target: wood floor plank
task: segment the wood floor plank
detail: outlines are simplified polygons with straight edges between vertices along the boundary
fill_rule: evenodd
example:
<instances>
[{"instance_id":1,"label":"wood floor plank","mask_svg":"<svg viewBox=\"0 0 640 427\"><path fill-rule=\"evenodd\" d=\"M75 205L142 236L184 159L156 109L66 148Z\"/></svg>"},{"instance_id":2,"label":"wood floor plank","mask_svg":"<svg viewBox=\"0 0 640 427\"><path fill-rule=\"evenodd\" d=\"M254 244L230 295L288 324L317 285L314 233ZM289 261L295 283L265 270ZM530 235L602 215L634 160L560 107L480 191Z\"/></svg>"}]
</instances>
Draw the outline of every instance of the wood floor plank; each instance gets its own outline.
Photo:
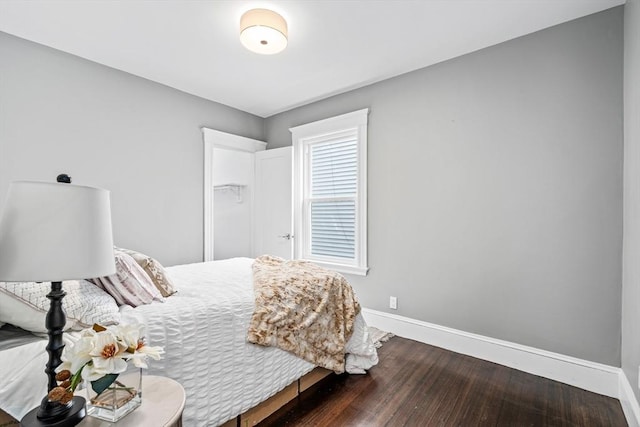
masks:
<instances>
[{"instance_id":1,"label":"wood floor plank","mask_svg":"<svg viewBox=\"0 0 640 427\"><path fill-rule=\"evenodd\" d=\"M398 427L407 426L518 427L533 426L574 427L621 427L627 424L619 401L564 384L495 364L395 336L379 350L380 363L366 375L349 375L331 376L305 392L297 399L261 423L260 427L283 426L329 426Z\"/></svg>"}]
</instances>

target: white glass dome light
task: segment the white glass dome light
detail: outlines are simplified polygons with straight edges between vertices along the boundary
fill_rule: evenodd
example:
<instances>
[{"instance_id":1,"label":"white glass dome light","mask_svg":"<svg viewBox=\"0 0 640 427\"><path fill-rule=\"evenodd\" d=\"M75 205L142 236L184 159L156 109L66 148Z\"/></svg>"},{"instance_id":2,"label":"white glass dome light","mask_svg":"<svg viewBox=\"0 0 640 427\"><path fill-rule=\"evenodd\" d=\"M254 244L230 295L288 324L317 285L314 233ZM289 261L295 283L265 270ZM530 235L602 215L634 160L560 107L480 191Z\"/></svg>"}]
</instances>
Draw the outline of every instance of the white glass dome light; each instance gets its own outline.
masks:
<instances>
[{"instance_id":1,"label":"white glass dome light","mask_svg":"<svg viewBox=\"0 0 640 427\"><path fill-rule=\"evenodd\" d=\"M261 54L275 54L280 52L286 48L288 35L287 24L284 18L275 12L265 9L252 9L243 14L240 21L240 39L243 45L248 49L253 52Z\"/></svg>"}]
</instances>

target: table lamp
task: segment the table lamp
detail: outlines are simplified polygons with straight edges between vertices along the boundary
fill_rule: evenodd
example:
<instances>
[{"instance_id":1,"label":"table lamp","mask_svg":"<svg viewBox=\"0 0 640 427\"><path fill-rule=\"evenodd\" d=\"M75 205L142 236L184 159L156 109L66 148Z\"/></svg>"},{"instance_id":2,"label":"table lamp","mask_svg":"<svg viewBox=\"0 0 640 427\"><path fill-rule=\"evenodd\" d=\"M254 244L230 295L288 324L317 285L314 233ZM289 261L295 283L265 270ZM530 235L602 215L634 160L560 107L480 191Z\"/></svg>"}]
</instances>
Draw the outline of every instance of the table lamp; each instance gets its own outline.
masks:
<instances>
[{"instance_id":1,"label":"table lamp","mask_svg":"<svg viewBox=\"0 0 640 427\"><path fill-rule=\"evenodd\" d=\"M0 281L11 282L51 282L51 291L46 297L51 301L45 324L48 335L48 344L46 348L49 358L45 368L49 391L56 386L55 369L61 364L61 356L64 345L62 335L66 320L61 301L65 295L61 281L107 276L115 273L109 194L107 190L70 184L70 178L66 175L60 175L56 183L24 181L14 181L10 185L0 221ZM51 401L45 396L40 406L27 413L20 423L25 426L67 427L77 425L86 415L85 400L77 395L67 405Z\"/></svg>"}]
</instances>

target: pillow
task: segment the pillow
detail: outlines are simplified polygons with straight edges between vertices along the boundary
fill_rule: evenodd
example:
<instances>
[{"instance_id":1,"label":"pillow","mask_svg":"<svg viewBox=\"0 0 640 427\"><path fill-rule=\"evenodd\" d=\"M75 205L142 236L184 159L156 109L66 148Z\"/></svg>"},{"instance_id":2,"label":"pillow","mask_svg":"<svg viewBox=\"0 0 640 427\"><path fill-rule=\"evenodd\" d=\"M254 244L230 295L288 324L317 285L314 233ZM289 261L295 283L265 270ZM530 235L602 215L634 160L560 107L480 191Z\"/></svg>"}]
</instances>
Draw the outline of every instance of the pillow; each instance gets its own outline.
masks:
<instances>
[{"instance_id":1,"label":"pillow","mask_svg":"<svg viewBox=\"0 0 640 427\"><path fill-rule=\"evenodd\" d=\"M163 297L168 297L177 292L172 282L163 266L156 260L144 254L128 249L119 248L115 247L114 251L124 252L132 257L138 265L140 265L150 278Z\"/></svg>"},{"instance_id":2,"label":"pillow","mask_svg":"<svg viewBox=\"0 0 640 427\"><path fill-rule=\"evenodd\" d=\"M51 291L51 284L47 282L38 283L32 282L19 283L15 282L0 282L0 322L8 323L31 332L46 333L45 319L51 303L45 296ZM92 326L95 322L106 326L120 323L120 314L118 306L111 296L86 281L63 281L62 289L67 293L61 303L66 315L66 324L63 330L74 329L80 330Z\"/></svg>"},{"instance_id":3,"label":"pillow","mask_svg":"<svg viewBox=\"0 0 640 427\"><path fill-rule=\"evenodd\" d=\"M134 307L145 304L148 304L155 300L160 301L164 300L162 296L149 277L130 255L122 252L114 252L116 269L116 274L109 276L89 280L105 291L113 297L118 305L130 305Z\"/></svg>"}]
</instances>

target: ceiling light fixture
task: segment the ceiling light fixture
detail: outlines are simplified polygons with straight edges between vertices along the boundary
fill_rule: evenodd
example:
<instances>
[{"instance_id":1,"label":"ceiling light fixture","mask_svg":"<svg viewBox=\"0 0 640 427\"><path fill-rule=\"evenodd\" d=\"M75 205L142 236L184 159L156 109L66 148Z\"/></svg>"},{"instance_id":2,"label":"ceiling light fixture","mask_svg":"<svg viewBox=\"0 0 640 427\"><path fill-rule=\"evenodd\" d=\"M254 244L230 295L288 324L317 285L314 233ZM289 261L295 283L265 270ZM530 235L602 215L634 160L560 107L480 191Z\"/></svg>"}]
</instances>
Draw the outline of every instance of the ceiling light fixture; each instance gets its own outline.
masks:
<instances>
[{"instance_id":1,"label":"ceiling light fixture","mask_svg":"<svg viewBox=\"0 0 640 427\"><path fill-rule=\"evenodd\" d=\"M240 39L243 45L248 49L253 52L261 54L275 54L280 52L286 48L288 35L287 23L283 17L275 12L265 9L252 9L243 14L240 21Z\"/></svg>"}]
</instances>

